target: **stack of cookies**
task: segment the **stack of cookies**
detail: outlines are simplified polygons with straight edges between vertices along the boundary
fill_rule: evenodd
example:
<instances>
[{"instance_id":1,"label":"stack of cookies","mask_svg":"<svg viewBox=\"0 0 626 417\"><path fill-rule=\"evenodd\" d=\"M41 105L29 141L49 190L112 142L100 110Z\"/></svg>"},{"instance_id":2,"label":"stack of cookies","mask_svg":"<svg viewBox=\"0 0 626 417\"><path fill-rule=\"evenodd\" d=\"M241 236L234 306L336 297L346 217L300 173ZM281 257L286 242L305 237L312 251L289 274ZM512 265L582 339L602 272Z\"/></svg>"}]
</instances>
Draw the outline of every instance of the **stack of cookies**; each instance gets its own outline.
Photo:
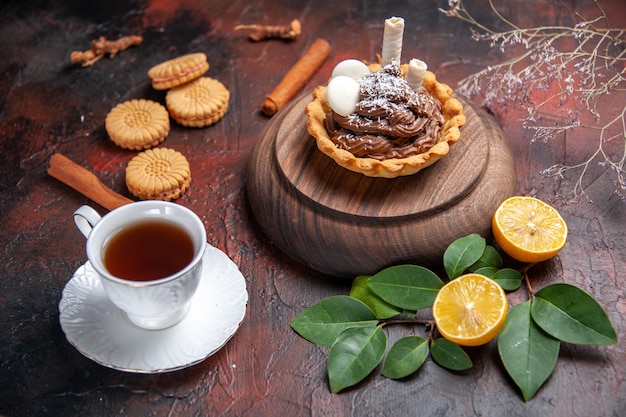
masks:
<instances>
[{"instance_id":1,"label":"stack of cookies","mask_svg":"<svg viewBox=\"0 0 626 417\"><path fill-rule=\"evenodd\" d=\"M173 119L181 125L193 127L203 127L212 125L223 117L228 108L230 93L222 83L215 79L201 76L209 70L206 54L202 53L192 53L164 62L153 67L148 71L148 75L151 79L153 88L160 90L169 90L166 95L166 106Z\"/></svg>"},{"instance_id":2,"label":"stack of cookies","mask_svg":"<svg viewBox=\"0 0 626 417\"><path fill-rule=\"evenodd\" d=\"M206 55L202 53L193 53L163 62L151 68L147 73L155 90L168 90L165 98L166 106L151 100L141 99L134 99L119 104L110 111L105 120L105 128L111 140L117 145L125 149L142 151L129 162L126 171L126 183L130 192L139 199L174 200L188 190L191 178L189 164L184 155L174 150L166 148L153 149L165 140L170 130L170 117L183 126L196 127L205 127L214 124L224 116L228 108L230 93L222 83L215 79L203 76L209 69Z\"/></svg>"}]
</instances>

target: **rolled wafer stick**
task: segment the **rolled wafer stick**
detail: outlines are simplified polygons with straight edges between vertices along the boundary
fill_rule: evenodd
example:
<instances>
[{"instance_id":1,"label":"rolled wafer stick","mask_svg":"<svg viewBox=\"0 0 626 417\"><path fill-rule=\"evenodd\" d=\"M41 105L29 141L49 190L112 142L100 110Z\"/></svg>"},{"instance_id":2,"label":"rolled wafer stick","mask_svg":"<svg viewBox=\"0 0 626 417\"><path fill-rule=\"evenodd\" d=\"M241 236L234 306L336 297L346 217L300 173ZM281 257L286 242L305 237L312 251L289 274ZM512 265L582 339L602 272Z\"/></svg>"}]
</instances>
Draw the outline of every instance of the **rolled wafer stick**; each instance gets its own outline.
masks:
<instances>
[{"instance_id":1,"label":"rolled wafer stick","mask_svg":"<svg viewBox=\"0 0 626 417\"><path fill-rule=\"evenodd\" d=\"M291 68L275 88L266 98L261 105L262 112L271 117L293 98L299 92L318 70L330 54L331 48L329 43L321 38L317 38L314 42L304 54Z\"/></svg>"},{"instance_id":2,"label":"rolled wafer stick","mask_svg":"<svg viewBox=\"0 0 626 417\"><path fill-rule=\"evenodd\" d=\"M426 63L420 60L416 59L410 59L407 72L405 79L412 88L413 90L418 91L422 84L427 68Z\"/></svg>"},{"instance_id":3,"label":"rolled wafer stick","mask_svg":"<svg viewBox=\"0 0 626 417\"><path fill-rule=\"evenodd\" d=\"M382 55L381 64L384 66L390 64L392 60L395 60L399 65L401 57L403 38L404 26L404 19L400 17L392 17L385 20L383 36Z\"/></svg>"}]
</instances>

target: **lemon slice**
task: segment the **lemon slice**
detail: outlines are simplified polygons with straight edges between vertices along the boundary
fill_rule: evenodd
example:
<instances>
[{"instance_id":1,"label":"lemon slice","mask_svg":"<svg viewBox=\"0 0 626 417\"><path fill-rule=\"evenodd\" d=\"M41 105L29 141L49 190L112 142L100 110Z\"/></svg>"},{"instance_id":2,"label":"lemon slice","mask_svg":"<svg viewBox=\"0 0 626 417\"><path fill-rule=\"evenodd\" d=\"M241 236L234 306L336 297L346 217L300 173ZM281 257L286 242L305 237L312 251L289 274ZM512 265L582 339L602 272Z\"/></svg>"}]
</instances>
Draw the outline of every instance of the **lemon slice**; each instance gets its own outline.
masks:
<instances>
[{"instance_id":1,"label":"lemon slice","mask_svg":"<svg viewBox=\"0 0 626 417\"><path fill-rule=\"evenodd\" d=\"M494 237L504 252L513 258L521 262L532 263L542 262L552 257L562 250L566 242L567 236L567 225L556 209L540 200L532 197L517 196L506 199L498 208L492 219L492 226Z\"/></svg>"},{"instance_id":2,"label":"lemon slice","mask_svg":"<svg viewBox=\"0 0 626 417\"><path fill-rule=\"evenodd\" d=\"M498 333L505 322L508 311L508 301L503 289L494 280L479 274L465 274L451 281L442 287L438 293L433 305L433 317L439 333L445 338L461 346L477 346L485 344L492 340Z\"/></svg>"}]
</instances>

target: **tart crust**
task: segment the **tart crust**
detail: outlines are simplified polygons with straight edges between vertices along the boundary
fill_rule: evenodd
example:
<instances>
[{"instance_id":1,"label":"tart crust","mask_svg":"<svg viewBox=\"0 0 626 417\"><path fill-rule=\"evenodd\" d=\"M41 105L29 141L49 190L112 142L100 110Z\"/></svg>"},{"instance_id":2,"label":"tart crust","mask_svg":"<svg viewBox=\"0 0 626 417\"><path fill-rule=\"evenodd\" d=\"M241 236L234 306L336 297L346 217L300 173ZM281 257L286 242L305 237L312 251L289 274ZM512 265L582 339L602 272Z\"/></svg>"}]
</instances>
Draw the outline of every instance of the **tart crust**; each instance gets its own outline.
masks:
<instances>
[{"instance_id":1,"label":"tart crust","mask_svg":"<svg viewBox=\"0 0 626 417\"><path fill-rule=\"evenodd\" d=\"M307 126L308 133L315 138L319 150L331 158L342 167L367 176L389 178L412 175L434 163L448 153L451 145L458 141L461 135L460 128L465 124L466 120L461 102L452 97L452 89L447 85L437 81L434 73L427 71L422 85L433 97L440 101L444 120L439 141L426 152L404 158L393 158L382 160L368 158L356 157L348 151L338 148L330 138L325 126L325 119L331 108L326 98L326 86L318 86L313 93L313 101L306 104ZM380 65L374 64L369 66L372 72L380 70ZM403 73L406 73L406 65L402 65Z\"/></svg>"}]
</instances>

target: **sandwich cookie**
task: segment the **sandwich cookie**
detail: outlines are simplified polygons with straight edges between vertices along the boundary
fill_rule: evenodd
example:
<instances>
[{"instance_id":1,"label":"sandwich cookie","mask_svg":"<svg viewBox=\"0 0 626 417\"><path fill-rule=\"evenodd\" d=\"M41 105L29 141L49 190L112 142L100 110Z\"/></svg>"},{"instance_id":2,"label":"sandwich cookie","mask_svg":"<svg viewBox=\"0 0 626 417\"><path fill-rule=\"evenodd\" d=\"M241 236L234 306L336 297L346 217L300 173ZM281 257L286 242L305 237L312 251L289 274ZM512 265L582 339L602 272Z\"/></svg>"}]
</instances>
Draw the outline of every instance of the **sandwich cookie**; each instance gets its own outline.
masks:
<instances>
[{"instance_id":1,"label":"sandwich cookie","mask_svg":"<svg viewBox=\"0 0 626 417\"><path fill-rule=\"evenodd\" d=\"M190 166L184 155L177 151L167 148L155 148L143 151L129 161L126 170L126 184L130 192L136 197L143 200L173 200L179 197L188 190L191 182Z\"/></svg>"},{"instance_id":2,"label":"sandwich cookie","mask_svg":"<svg viewBox=\"0 0 626 417\"><path fill-rule=\"evenodd\" d=\"M199 52L178 57L161 63L153 67L148 71L148 75L151 79L153 88L157 90L165 90L176 87L191 81L200 77L208 71L209 67L207 60L206 54Z\"/></svg>"},{"instance_id":3,"label":"sandwich cookie","mask_svg":"<svg viewBox=\"0 0 626 417\"><path fill-rule=\"evenodd\" d=\"M195 127L203 127L212 125L221 119L225 114L228 108L230 96L229 90L219 81L215 79L207 77L201 77L196 80L172 89L167 92L166 97L166 106L170 115L175 121L184 126Z\"/></svg>"},{"instance_id":4,"label":"sandwich cookie","mask_svg":"<svg viewBox=\"0 0 626 417\"><path fill-rule=\"evenodd\" d=\"M116 144L124 149L139 150L148 149L157 145L164 141L170 130L170 122L168 112L164 106L154 101L142 99L134 99L119 104L112 109L105 118L105 128L111 140Z\"/></svg>"}]
</instances>

